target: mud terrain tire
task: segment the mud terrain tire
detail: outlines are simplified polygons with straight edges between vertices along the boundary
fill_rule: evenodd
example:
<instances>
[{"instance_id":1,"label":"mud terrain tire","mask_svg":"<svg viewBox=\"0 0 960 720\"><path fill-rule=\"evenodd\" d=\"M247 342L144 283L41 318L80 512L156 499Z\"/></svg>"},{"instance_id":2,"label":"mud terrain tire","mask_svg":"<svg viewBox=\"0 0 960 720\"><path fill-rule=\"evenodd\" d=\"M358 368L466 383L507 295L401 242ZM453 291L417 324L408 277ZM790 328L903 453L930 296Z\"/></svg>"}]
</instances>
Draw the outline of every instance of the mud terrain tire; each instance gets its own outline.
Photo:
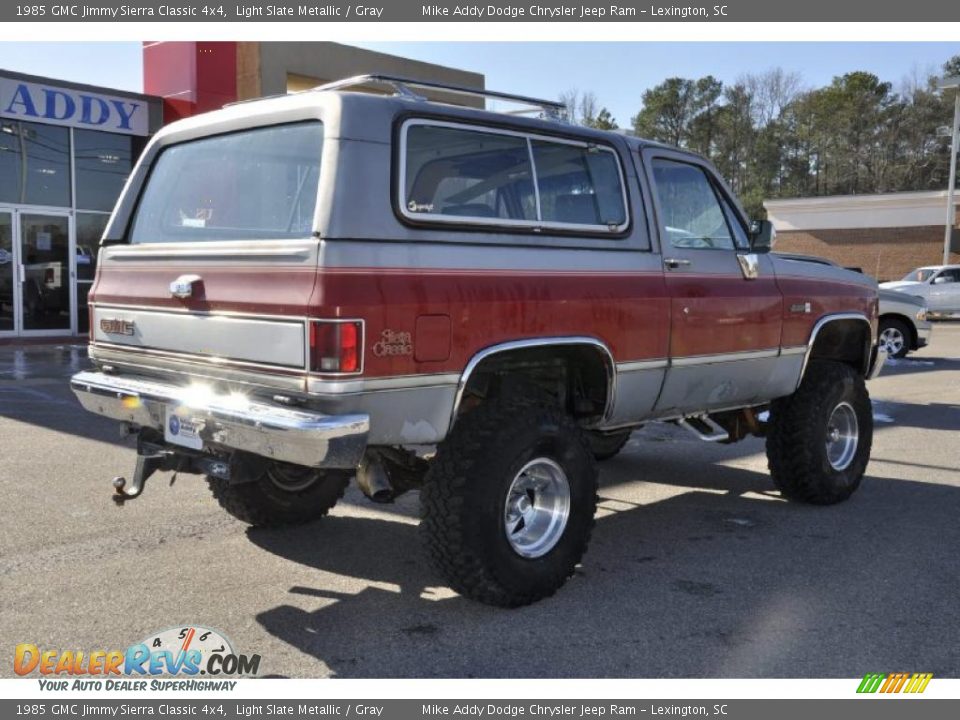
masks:
<instances>
[{"instance_id":1,"label":"mud terrain tire","mask_svg":"<svg viewBox=\"0 0 960 720\"><path fill-rule=\"evenodd\" d=\"M793 395L774 401L771 405L766 445L769 469L775 485L785 497L791 500L820 505L834 504L848 499L859 486L869 460L873 433L872 407L863 377L852 368L842 363L830 361L815 361L810 363L800 386ZM852 446L848 439L853 436Z\"/></svg>"},{"instance_id":2,"label":"mud terrain tire","mask_svg":"<svg viewBox=\"0 0 960 720\"><path fill-rule=\"evenodd\" d=\"M207 480L212 493L222 508L236 518L250 525L260 527L272 527L307 523L325 516L343 495L351 477L349 473L341 471L322 471L284 463L252 463L249 469L253 477L239 483L207 475Z\"/></svg>"},{"instance_id":3,"label":"mud terrain tire","mask_svg":"<svg viewBox=\"0 0 960 720\"><path fill-rule=\"evenodd\" d=\"M612 458L619 454L631 437L631 431L624 431L624 432L612 434L590 433L588 437L591 449L594 456L597 461L604 461Z\"/></svg>"},{"instance_id":4,"label":"mud terrain tire","mask_svg":"<svg viewBox=\"0 0 960 720\"><path fill-rule=\"evenodd\" d=\"M587 547L594 522L597 497L597 469L586 435L569 416L547 400L515 398L491 400L461 417L449 437L440 445L421 492L422 521L420 531L432 563L457 593L480 602L501 607L521 607L552 595L571 576ZM535 507L545 517L560 517L546 512L564 491L551 492L550 488L563 487L563 477L568 493L566 524L547 524L543 541L534 551L518 545L524 531L537 538L538 520L523 523ZM522 506L524 515L510 515ZM531 482L536 488L522 489Z\"/></svg>"}]
</instances>

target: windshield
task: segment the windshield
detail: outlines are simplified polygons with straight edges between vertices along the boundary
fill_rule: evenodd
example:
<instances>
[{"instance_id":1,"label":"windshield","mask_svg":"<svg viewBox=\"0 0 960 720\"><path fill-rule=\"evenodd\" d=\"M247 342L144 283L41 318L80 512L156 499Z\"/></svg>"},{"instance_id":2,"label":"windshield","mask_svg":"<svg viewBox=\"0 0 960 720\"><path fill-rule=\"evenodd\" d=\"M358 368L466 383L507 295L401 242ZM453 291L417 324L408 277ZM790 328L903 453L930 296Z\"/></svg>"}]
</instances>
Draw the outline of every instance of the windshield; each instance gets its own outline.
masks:
<instances>
[{"instance_id":1,"label":"windshield","mask_svg":"<svg viewBox=\"0 0 960 720\"><path fill-rule=\"evenodd\" d=\"M903 282L926 282L936 273L936 269L926 268L917 268L912 270L906 275L902 279Z\"/></svg>"},{"instance_id":2,"label":"windshield","mask_svg":"<svg viewBox=\"0 0 960 720\"><path fill-rule=\"evenodd\" d=\"M235 239L274 239L307 237L312 233L323 139L322 126L318 120L304 123L273 126L201 139L171 146L163 150L154 162L133 220L130 241L134 244Z\"/></svg>"}]
</instances>

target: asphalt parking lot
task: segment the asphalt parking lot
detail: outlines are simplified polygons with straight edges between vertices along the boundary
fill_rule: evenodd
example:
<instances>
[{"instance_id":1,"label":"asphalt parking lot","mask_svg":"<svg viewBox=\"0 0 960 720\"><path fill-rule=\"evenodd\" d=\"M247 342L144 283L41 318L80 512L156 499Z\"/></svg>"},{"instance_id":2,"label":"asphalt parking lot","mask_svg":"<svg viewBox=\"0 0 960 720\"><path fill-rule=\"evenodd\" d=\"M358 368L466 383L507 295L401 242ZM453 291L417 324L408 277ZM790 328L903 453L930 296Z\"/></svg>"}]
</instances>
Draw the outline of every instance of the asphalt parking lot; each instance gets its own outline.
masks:
<instances>
[{"instance_id":1,"label":"asphalt parking lot","mask_svg":"<svg viewBox=\"0 0 960 720\"><path fill-rule=\"evenodd\" d=\"M262 654L261 674L280 677L854 677L870 672L912 671L960 677L960 522L960 323L939 323L930 347L890 366L870 386L877 420L873 454L862 489L847 503L825 509L789 504L771 489L761 439L730 446L706 445L672 427L652 426L635 434L624 454L603 465L600 514L591 547L579 572L555 598L510 612L478 605L455 596L427 566L418 542L416 492L389 506L372 506L354 488L322 522L283 531L250 530L221 511L198 476L154 476L143 498L117 509L110 500L110 478L133 471L134 451L118 438L114 425L82 411L67 387L68 376L87 364L83 346L0 347L0 598L0 647L31 641L49 649L121 649L155 631L179 624L199 624L223 630L238 651ZM0 675L13 674L8 660Z\"/></svg>"}]
</instances>

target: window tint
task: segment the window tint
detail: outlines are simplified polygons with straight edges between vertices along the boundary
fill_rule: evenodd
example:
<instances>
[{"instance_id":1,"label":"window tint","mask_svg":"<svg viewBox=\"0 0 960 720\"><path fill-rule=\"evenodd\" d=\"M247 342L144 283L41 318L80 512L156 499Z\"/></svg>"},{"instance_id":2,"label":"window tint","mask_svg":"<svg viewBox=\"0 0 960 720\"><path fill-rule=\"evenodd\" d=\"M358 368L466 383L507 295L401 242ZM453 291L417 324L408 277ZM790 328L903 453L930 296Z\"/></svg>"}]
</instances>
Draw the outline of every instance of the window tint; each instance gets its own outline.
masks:
<instances>
[{"instance_id":1,"label":"window tint","mask_svg":"<svg viewBox=\"0 0 960 720\"><path fill-rule=\"evenodd\" d=\"M653 162L653 172L662 215L661 221L668 239L672 247L698 249L734 249L734 243L716 193L704 171L697 166L655 158Z\"/></svg>"},{"instance_id":2,"label":"window tint","mask_svg":"<svg viewBox=\"0 0 960 720\"><path fill-rule=\"evenodd\" d=\"M155 159L133 220L131 243L243 239L273 239L307 237L312 231L323 139L322 127L319 121L254 129L169 146Z\"/></svg>"},{"instance_id":3,"label":"window tint","mask_svg":"<svg viewBox=\"0 0 960 720\"><path fill-rule=\"evenodd\" d=\"M536 211L529 152L525 138L520 137L438 126L415 125L408 127L406 139L404 208L410 216L450 216L466 218L492 218L514 220L536 220Z\"/></svg>"},{"instance_id":4,"label":"window tint","mask_svg":"<svg viewBox=\"0 0 960 720\"><path fill-rule=\"evenodd\" d=\"M592 148L533 140L532 145L543 221L590 225L621 226L625 221L625 210L617 160L613 153Z\"/></svg>"},{"instance_id":5,"label":"window tint","mask_svg":"<svg viewBox=\"0 0 960 720\"><path fill-rule=\"evenodd\" d=\"M937 277L937 279L944 278L943 282L953 283L960 282L960 269L946 269L940 273Z\"/></svg>"},{"instance_id":6,"label":"window tint","mask_svg":"<svg viewBox=\"0 0 960 720\"><path fill-rule=\"evenodd\" d=\"M79 209L111 211L136 160L143 147L143 139L131 136L77 129L74 133L74 149L76 180L76 204Z\"/></svg>"},{"instance_id":7,"label":"window tint","mask_svg":"<svg viewBox=\"0 0 960 720\"><path fill-rule=\"evenodd\" d=\"M622 229L627 219L622 182L617 156L610 150L512 134L428 124L409 124L406 130L404 149L403 211L409 217L428 219L433 217L466 221L492 222L503 221L535 225L589 225L605 231Z\"/></svg>"},{"instance_id":8,"label":"window tint","mask_svg":"<svg viewBox=\"0 0 960 720\"><path fill-rule=\"evenodd\" d=\"M65 128L3 119L0 123L0 202L19 203L66 207L71 205L70 188L70 147L69 130Z\"/></svg>"}]
</instances>

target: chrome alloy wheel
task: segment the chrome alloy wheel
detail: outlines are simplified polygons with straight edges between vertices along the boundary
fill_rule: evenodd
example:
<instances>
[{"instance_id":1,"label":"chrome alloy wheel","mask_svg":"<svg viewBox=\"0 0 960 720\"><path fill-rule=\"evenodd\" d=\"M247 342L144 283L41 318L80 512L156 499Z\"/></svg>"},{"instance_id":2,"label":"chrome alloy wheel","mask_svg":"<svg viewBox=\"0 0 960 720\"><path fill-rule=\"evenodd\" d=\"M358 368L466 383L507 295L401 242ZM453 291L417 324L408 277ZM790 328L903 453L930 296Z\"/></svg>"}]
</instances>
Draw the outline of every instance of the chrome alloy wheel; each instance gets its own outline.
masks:
<instances>
[{"instance_id":1,"label":"chrome alloy wheel","mask_svg":"<svg viewBox=\"0 0 960 720\"><path fill-rule=\"evenodd\" d=\"M570 515L570 486L564 470L554 461L544 456L532 460L523 466L514 478L507 493L504 509L504 530L508 541L515 552L522 557L532 559L542 557L553 549L563 534Z\"/></svg>"},{"instance_id":2,"label":"chrome alloy wheel","mask_svg":"<svg viewBox=\"0 0 960 720\"><path fill-rule=\"evenodd\" d=\"M828 461L833 469L837 471L843 471L851 464L857 452L859 437L859 427L857 417L853 407L848 402L842 402L836 406L831 414L827 424L826 451Z\"/></svg>"},{"instance_id":3,"label":"chrome alloy wheel","mask_svg":"<svg viewBox=\"0 0 960 720\"><path fill-rule=\"evenodd\" d=\"M906 340L901 330L896 327L887 327L880 333L879 340L879 347L887 352L888 357L895 357L902 351L906 343Z\"/></svg>"}]
</instances>

